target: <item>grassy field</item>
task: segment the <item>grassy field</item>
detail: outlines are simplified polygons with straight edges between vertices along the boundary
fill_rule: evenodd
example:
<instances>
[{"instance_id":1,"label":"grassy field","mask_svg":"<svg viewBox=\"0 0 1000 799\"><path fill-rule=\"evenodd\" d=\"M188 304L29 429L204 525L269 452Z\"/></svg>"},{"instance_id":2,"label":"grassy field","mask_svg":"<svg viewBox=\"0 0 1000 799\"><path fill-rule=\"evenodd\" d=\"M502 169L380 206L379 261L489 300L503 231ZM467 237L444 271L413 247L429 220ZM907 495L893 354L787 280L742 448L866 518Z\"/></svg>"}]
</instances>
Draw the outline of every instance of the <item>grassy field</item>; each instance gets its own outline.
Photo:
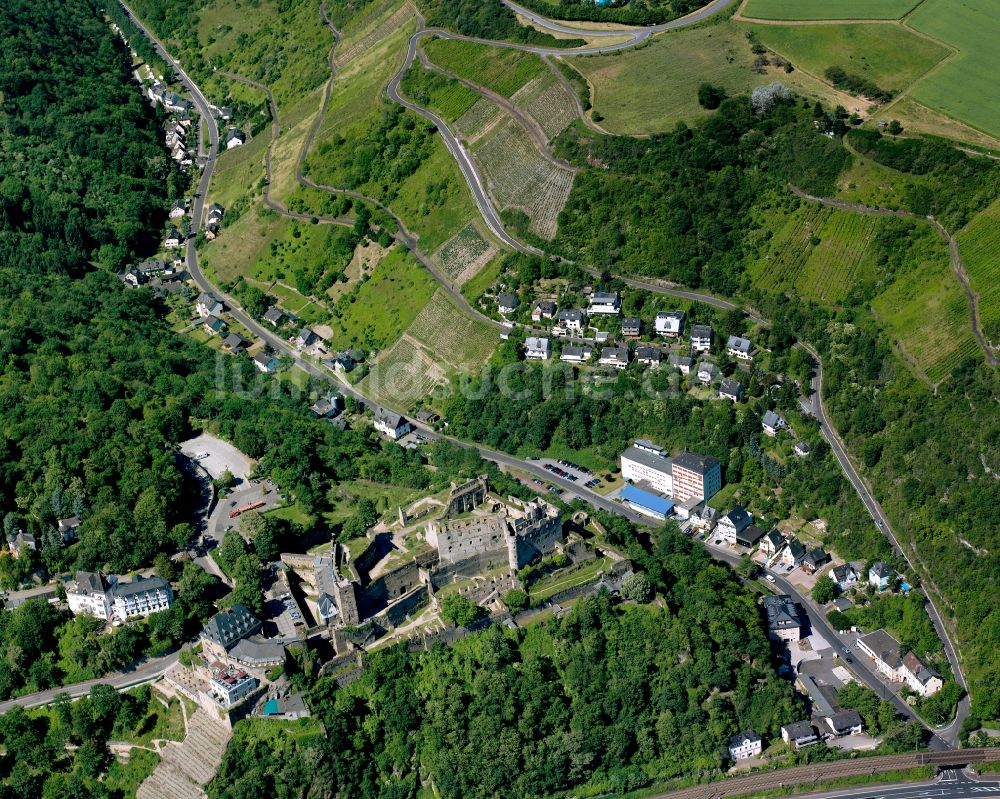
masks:
<instances>
[{"instance_id":1,"label":"grassy field","mask_svg":"<svg viewBox=\"0 0 1000 799\"><path fill-rule=\"evenodd\" d=\"M154 752L141 749L132 749L127 763L114 758L102 779L103 784L110 793L123 799L134 799L139 786L154 770L160 761L160 756Z\"/></svg>"},{"instance_id":2,"label":"grassy field","mask_svg":"<svg viewBox=\"0 0 1000 799\"><path fill-rule=\"evenodd\" d=\"M417 316L407 332L414 339L423 344L453 368L471 370L479 367L488 360L499 342L499 332L494 328L482 322L471 319L458 307L443 288L439 288Z\"/></svg>"},{"instance_id":3,"label":"grassy field","mask_svg":"<svg viewBox=\"0 0 1000 799\"><path fill-rule=\"evenodd\" d=\"M912 89L913 99L961 120L994 136L1000 136L1000 105L986 99L995 96L996 75L1000 73L1000 50L996 45L1000 38L1000 20L995 3L990 0L969 0L959 3L948 0L926 0L906 22L915 29L947 43L959 50L958 54Z\"/></svg>"},{"instance_id":4,"label":"grassy field","mask_svg":"<svg viewBox=\"0 0 1000 799\"><path fill-rule=\"evenodd\" d=\"M765 19L790 20L862 19L860 20L898 19L911 10L920 0L833 0L754 0L750 0L742 10L744 17Z\"/></svg>"},{"instance_id":5,"label":"grassy field","mask_svg":"<svg viewBox=\"0 0 1000 799\"><path fill-rule=\"evenodd\" d=\"M323 516L332 522L342 522L354 513L358 502L362 499L370 499L380 513L393 515L399 506L406 506L421 496L421 492L415 489L384 483L362 480L357 480L338 484L330 490L330 498L334 505L333 511ZM368 539L359 539L358 549L368 544Z\"/></svg>"},{"instance_id":6,"label":"grassy field","mask_svg":"<svg viewBox=\"0 0 1000 799\"><path fill-rule=\"evenodd\" d=\"M440 263L453 282L460 286L465 284L483 269L497 253L497 249L483 236L475 222L471 222L444 244L434 255L435 260Z\"/></svg>"},{"instance_id":7,"label":"grassy field","mask_svg":"<svg viewBox=\"0 0 1000 799\"><path fill-rule=\"evenodd\" d=\"M505 96L510 97L529 81L548 71L538 56L521 51L456 40L434 39L424 43L423 47L434 63L464 78Z\"/></svg>"},{"instance_id":8,"label":"grassy field","mask_svg":"<svg viewBox=\"0 0 1000 799\"><path fill-rule=\"evenodd\" d=\"M910 31L900 25L847 24L843 25L749 25L762 43L785 57L796 66L821 77L827 67L838 66L850 73L865 76L883 89L902 90L926 73L952 51L944 46Z\"/></svg>"},{"instance_id":9,"label":"grassy field","mask_svg":"<svg viewBox=\"0 0 1000 799\"><path fill-rule=\"evenodd\" d=\"M423 267L404 248L396 247L377 265L370 279L362 283L356 292L338 302L335 317L330 323L333 333L333 346L339 349L351 347L382 349L397 340L432 296L437 287L436 283Z\"/></svg>"},{"instance_id":10,"label":"grassy field","mask_svg":"<svg viewBox=\"0 0 1000 799\"><path fill-rule=\"evenodd\" d=\"M544 74L534 79L517 91L512 98L515 104L537 120L550 141L570 125L577 116L576 107L572 99L551 71L546 71Z\"/></svg>"},{"instance_id":11,"label":"grassy field","mask_svg":"<svg viewBox=\"0 0 1000 799\"><path fill-rule=\"evenodd\" d=\"M574 174L567 169L558 167L543 158L534 147L523 128L511 118L496 126L484 139L479 141L473 151L484 171L488 190L502 210L512 208L521 210L529 217L531 230L542 238L551 239L555 236L558 214L563 208L572 186Z\"/></svg>"},{"instance_id":12,"label":"grassy field","mask_svg":"<svg viewBox=\"0 0 1000 799\"><path fill-rule=\"evenodd\" d=\"M241 215L237 220L226 227L218 238L205 244L201 251L203 266L216 279L212 282L232 282L242 275L252 276L251 267L256 263L271 241L281 236L288 223L287 219L256 204Z\"/></svg>"},{"instance_id":13,"label":"grassy field","mask_svg":"<svg viewBox=\"0 0 1000 799\"><path fill-rule=\"evenodd\" d=\"M997 201L976 217L957 236L961 255L969 275L970 285L979 295L980 322L987 338L994 343L1000 342L1000 201Z\"/></svg>"},{"instance_id":14,"label":"grassy field","mask_svg":"<svg viewBox=\"0 0 1000 799\"><path fill-rule=\"evenodd\" d=\"M873 114L873 119L890 121L894 119L899 120L905 130L912 133L917 132L951 139L971 145L1000 152L1000 138L992 136L945 114L920 103L907 94Z\"/></svg>"},{"instance_id":15,"label":"grassy field","mask_svg":"<svg viewBox=\"0 0 1000 799\"><path fill-rule=\"evenodd\" d=\"M266 150L272 138L270 125L242 146L219 153L207 198L209 202L217 202L227 209L240 199L256 193L257 184L261 182L265 175L264 159Z\"/></svg>"},{"instance_id":16,"label":"grassy field","mask_svg":"<svg viewBox=\"0 0 1000 799\"><path fill-rule=\"evenodd\" d=\"M972 334L968 301L946 258L923 264L915 273L910 273L895 283L873 301L872 308L904 350L933 383L941 382L963 358L970 356L978 357L980 350Z\"/></svg>"},{"instance_id":17,"label":"grassy field","mask_svg":"<svg viewBox=\"0 0 1000 799\"><path fill-rule=\"evenodd\" d=\"M592 86L592 101L601 125L612 132L624 134L648 134L670 130L679 121L693 123L710 115L697 102L697 89L704 81L720 86L730 95L747 93L755 86L779 81L810 100L818 99L830 106L841 104L850 110L863 108L867 105L798 70L788 74L776 67L769 67L763 75L751 71L754 57L738 23L727 20L713 25L676 30L656 37L647 46L610 55L595 55L564 59L585 76Z\"/></svg>"}]
</instances>

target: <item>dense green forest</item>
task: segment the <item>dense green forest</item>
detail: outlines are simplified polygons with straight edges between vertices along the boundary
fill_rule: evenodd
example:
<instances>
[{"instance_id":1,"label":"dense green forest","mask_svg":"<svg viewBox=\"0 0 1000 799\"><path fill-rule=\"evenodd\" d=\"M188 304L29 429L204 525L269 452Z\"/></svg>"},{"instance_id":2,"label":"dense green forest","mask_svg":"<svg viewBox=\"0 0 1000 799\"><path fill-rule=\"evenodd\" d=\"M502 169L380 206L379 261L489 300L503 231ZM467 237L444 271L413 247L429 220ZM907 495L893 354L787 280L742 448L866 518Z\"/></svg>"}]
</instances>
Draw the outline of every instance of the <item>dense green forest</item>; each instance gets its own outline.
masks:
<instances>
[{"instance_id":1,"label":"dense green forest","mask_svg":"<svg viewBox=\"0 0 1000 799\"><path fill-rule=\"evenodd\" d=\"M580 46L586 43L581 39L557 38L519 23L513 11L502 4L500 0L420 0L420 4L426 11L428 26L449 28L468 36L486 39L510 41L542 46L571 48Z\"/></svg>"},{"instance_id":2,"label":"dense green forest","mask_svg":"<svg viewBox=\"0 0 1000 799\"><path fill-rule=\"evenodd\" d=\"M522 5L550 18L572 20L586 20L598 22L613 22L626 24L649 25L664 22L689 13L706 4L700 0L609 0L599 3L594 0L524 0Z\"/></svg>"},{"instance_id":3,"label":"dense green forest","mask_svg":"<svg viewBox=\"0 0 1000 799\"><path fill-rule=\"evenodd\" d=\"M757 114L746 96L725 100L714 115L694 129L680 123L673 132L645 139L599 136L575 124L561 135L556 145L557 154L584 167L574 181L572 192L559 218L558 232L552 248L563 256L620 272L653 275L734 295L744 282L744 243L751 207L764 192L790 181L808 191L826 195L849 157L840 143L816 134L810 107L791 101L777 101L768 113Z\"/></svg>"}]
</instances>

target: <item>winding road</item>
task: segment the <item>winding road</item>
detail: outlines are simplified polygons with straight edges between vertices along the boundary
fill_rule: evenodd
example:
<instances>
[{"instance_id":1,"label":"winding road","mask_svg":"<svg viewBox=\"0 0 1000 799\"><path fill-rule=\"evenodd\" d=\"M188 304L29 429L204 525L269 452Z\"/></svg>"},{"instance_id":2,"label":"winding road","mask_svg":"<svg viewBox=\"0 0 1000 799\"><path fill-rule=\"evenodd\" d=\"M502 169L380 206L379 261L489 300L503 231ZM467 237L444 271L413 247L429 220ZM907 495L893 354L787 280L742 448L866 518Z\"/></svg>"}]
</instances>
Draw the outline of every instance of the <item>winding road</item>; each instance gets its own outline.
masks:
<instances>
[{"instance_id":1,"label":"winding road","mask_svg":"<svg viewBox=\"0 0 1000 799\"><path fill-rule=\"evenodd\" d=\"M390 98L433 122L466 176L482 216L500 239L518 251L543 254L525 246L508 235L493 210L474 165L442 120L398 94L400 78L414 61L418 40L425 35L440 35L436 30L420 30L410 38L404 65L386 87ZM193 280L202 290L214 293L227 304L233 317L278 352L290 356L297 367L319 380L335 384L346 394L373 409L378 406L340 376L300 357L288 343L260 325L244 311L237 302L213 285L200 270L194 236L187 241L187 266ZM417 424L427 439L445 438L461 447L476 449L484 459L533 475L573 494L595 507L621 515L638 524L648 524L648 518L583 487L557 477L540 466L482 446L441 435L423 425ZM210 145L192 211L192 226L195 233L202 228L205 199L219 149L219 130L210 106L200 89L126 4L122 7L167 63L173 64L183 85L188 89L209 130ZM906 557L896 540L885 514L852 464L838 434L827 418L822 401L822 363L816 351L803 343L817 364L813 379L813 411L842 468L873 518L905 561ZM389 208L374 203L393 217L400 229L395 238L412 252L465 311L494 325L499 324L476 311L427 258L419 253L415 238ZM655 293L702 302L727 310L739 307L728 300L635 278L622 278L626 284ZM654 32L697 22L729 5L733 0L717 0L693 15L636 34L636 42L645 40ZM966 683L957 652L932 600L931 616L940 635L957 681L965 688ZM936 732L934 746L955 745L958 729L969 709L966 697L952 726ZM306 185L343 194L371 203L372 199L354 192L319 185L302 178ZM875 676L857 658L850 668L866 683ZM808 610L809 604L786 582L781 586ZM333 71L321 106L326 109L334 76ZM826 621L816 616L813 624L826 635ZM322 121L322 115L314 124L306 140L310 143ZM337 40L339 35L327 19L324 7L323 16ZM299 175L306 150L305 146L299 158ZM750 314L755 321L766 322L762 317ZM330 65L333 70L333 52L331 48ZM507 5L525 13L507 0Z\"/></svg>"}]
</instances>

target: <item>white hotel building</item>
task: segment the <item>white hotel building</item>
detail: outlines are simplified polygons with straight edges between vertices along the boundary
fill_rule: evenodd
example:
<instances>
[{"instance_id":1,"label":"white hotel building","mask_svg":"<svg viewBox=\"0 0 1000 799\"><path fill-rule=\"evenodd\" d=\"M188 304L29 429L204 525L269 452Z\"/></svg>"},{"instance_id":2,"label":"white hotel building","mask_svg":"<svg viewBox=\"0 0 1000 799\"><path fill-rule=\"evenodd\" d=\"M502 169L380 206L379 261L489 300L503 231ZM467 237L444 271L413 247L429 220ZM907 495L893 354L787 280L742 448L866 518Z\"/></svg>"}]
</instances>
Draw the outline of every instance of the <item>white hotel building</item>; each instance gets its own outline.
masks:
<instances>
[{"instance_id":1,"label":"white hotel building","mask_svg":"<svg viewBox=\"0 0 1000 799\"><path fill-rule=\"evenodd\" d=\"M622 478L630 482L647 484L655 490L666 495L673 495L672 461L661 447L643 440L638 440L621 455Z\"/></svg>"}]
</instances>

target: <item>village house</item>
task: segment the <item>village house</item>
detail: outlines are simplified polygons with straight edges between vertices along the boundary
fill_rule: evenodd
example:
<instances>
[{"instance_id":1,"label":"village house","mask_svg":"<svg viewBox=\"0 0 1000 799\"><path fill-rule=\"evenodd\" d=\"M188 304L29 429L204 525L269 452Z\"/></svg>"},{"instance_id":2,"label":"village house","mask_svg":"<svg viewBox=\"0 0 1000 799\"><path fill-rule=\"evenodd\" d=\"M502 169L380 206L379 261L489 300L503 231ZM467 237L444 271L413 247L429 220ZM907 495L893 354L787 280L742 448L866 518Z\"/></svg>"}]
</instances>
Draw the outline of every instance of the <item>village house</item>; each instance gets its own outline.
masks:
<instances>
[{"instance_id":1,"label":"village house","mask_svg":"<svg viewBox=\"0 0 1000 799\"><path fill-rule=\"evenodd\" d=\"M793 450L794 454L799 457L806 457L812 449L806 441L799 441L794 445Z\"/></svg>"},{"instance_id":2,"label":"village house","mask_svg":"<svg viewBox=\"0 0 1000 799\"><path fill-rule=\"evenodd\" d=\"M808 550L802 559L802 568L806 573L813 574L830 562L830 555L821 547L817 547Z\"/></svg>"},{"instance_id":3,"label":"village house","mask_svg":"<svg viewBox=\"0 0 1000 799\"><path fill-rule=\"evenodd\" d=\"M603 366L610 366L619 369L625 369L629 362L629 354L627 346L619 345L606 347L601 350L601 354L599 360L599 364Z\"/></svg>"},{"instance_id":4,"label":"village house","mask_svg":"<svg viewBox=\"0 0 1000 799\"><path fill-rule=\"evenodd\" d=\"M824 720L832 735L839 737L850 735L860 735L863 731L863 723L860 714L854 710L842 710L822 719Z\"/></svg>"},{"instance_id":5,"label":"village house","mask_svg":"<svg viewBox=\"0 0 1000 799\"><path fill-rule=\"evenodd\" d=\"M554 301L548 300L536 300L533 304L531 318L533 322L539 322L543 320L550 320L555 317L557 310L557 305Z\"/></svg>"},{"instance_id":6,"label":"village house","mask_svg":"<svg viewBox=\"0 0 1000 799\"><path fill-rule=\"evenodd\" d=\"M728 544L735 545L737 534L741 532L752 524L753 519L752 515L740 505L736 505L725 515L720 519L716 527L716 534L720 536Z\"/></svg>"},{"instance_id":7,"label":"village house","mask_svg":"<svg viewBox=\"0 0 1000 799\"><path fill-rule=\"evenodd\" d=\"M786 567L793 567L799 565L802 561L806 554L805 546L796 539L789 540L779 555L779 562Z\"/></svg>"},{"instance_id":8,"label":"village house","mask_svg":"<svg viewBox=\"0 0 1000 799\"><path fill-rule=\"evenodd\" d=\"M270 324L272 327L277 328L284 318L284 314L281 309L275 306L271 306L263 315L263 320Z\"/></svg>"},{"instance_id":9,"label":"village house","mask_svg":"<svg viewBox=\"0 0 1000 799\"><path fill-rule=\"evenodd\" d=\"M213 336L221 333L226 329L226 324L223 320L216 316L212 315L205 319L203 326L204 332L211 336Z\"/></svg>"},{"instance_id":10,"label":"village house","mask_svg":"<svg viewBox=\"0 0 1000 799\"><path fill-rule=\"evenodd\" d=\"M221 226L215 222L208 222L205 227L205 238L208 240L215 240L221 233Z\"/></svg>"},{"instance_id":11,"label":"village house","mask_svg":"<svg viewBox=\"0 0 1000 799\"><path fill-rule=\"evenodd\" d=\"M711 384L717 377L719 373L717 366L714 363L703 361L698 365L697 378L699 382L705 385Z\"/></svg>"},{"instance_id":12,"label":"village house","mask_svg":"<svg viewBox=\"0 0 1000 799\"><path fill-rule=\"evenodd\" d=\"M831 578L842 592L859 585L861 575L857 568L851 563L847 563L833 568L830 573Z\"/></svg>"},{"instance_id":13,"label":"village house","mask_svg":"<svg viewBox=\"0 0 1000 799\"><path fill-rule=\"evenodd\" d=\"M809 721L799 721L781 727L781 733L783 741L794 749L800 749L810 745L816 744L820 740L814 727Z\"/></svg>"},{"instance_id":14,"label":"village house","mask_svg":"<svg viewBox=\"0 0 1000 799\"><path fill-rule=\"evenodd\" d=\"M268 374L276 372L280 365L279 361L274 355L267 353L261 353L254 356L253 361L255 367L263 373Z\"/></svg>"},{"instance_id":15,"label":"village house","mask_svg":"<svg viewBox=\"0 0 1000 799\"><path fill-rule=\"evenodd\" d=\"M497 300L498 311L503 315L507 316L514 313L520 305L520 300L516 295L505 293L498 295Z\"/></svg>"},{"instance_id":16,"label":"village house","mask_svg":"<svg viewBox=\"0 0 1000 799\"><path fill-rule=\"evenodd\" d=\"M636 348L636 359L641 365L654 368L659 367L662 357L662 352L656 347L643 345Z\"/></svg>"},{"instance_id":17,"label":"village house","mask_svg":"<svg viewBox=\"0 0 1000 799\"><path fill-rule=\"evenodd\" d=\"M412 425L401 415L381 407L376 410L374 425L375 429L383 434L392 440L397 440L408 434L412 429Z\"/></svg>"},{"instance_id":18,"label":"village house","mask_svg":"<svg viewBox=\"0 0 1000 799\"><path fill-rule=\"evenodd\" d=\"M785 540L781 534L777 529L773 529L762 537L759 546L760 551L769 558L778 553L784 546Z\"/></svg>"},{"instance_id":19,"label":"village house","mask_svg":"<svg viewBox=\"0 0 1000 799\"><path fill-rule=\"evenodd\" d=\"M180 248L182 246L184 239L183 235L175 228L171 228L164 241L164 247L174 249Z\"/></svg>"},{"instance_id":20,"label":"village house","mask_svg":"<svg viewBox=\"0 0 1000 799\"><path fill-rule=\"evenodd\" d=\"M212 316L218 316L222 314L224 310L223 304L213 295L207 292L201 294L196 301L196 311L199 317L206 318Z\"/></svg>"},{"instance_id":21,"label":"village house","mask_svg":"<svg viewBox=\"0 0 1000 799\"><path fill-rule=\"evenodd\" d=\"M753 346L751 342L745 338L734 336L729 336L727 342L726 348L729 355L740 360L749 361L753 361Z\"/></svg>"},{"instance_id":22,"label":"village house","mask_svg":"<svg viewBox=\"0 0 1000 799\"><path fill-rule=\"evenodd\" d=\"M883 561L877 561L869 568L868 582L879 591L884 591L890 589L895 576L895 572L893 568Z\"/></svg>"},{"instance_id":23,"label":"village house","mask_svg":"<svg viewBox=\"0 0 1000 799\"><path fill-rule=\"evenodd\" d=\"M525 358L533 360L548 360L551 356L551 344L549 339L544 337L527 337L525 341Z\"/></svg>"},{"instance_id":24,"label":"village house","mask_svg":"<svg viewBox=\"0 0 1000 799\"><path fill-rule=\"evenodd\" d=\"M699 511L694 509L689 515L689 520L692 529L709 534L714 530L718 522L719 516L719 512L714 508L710 506L705 506Z\"/></svg>"},{"instance_id":25,"label":"village house","mask_svg":"<svg viewBox=\"0 0 1000 799\"><path fill-rule=\"evenodd\" d=\"M583 363L587 362L591 359L593 352L592 348L588 346L582 346L568 345L563 348L560 357L561 361L572 363Z\"/></svg>"},{"instance_id":26,"label":"village house","mask_svg":"<svg viewBox=\"0 0 1000 799\"><path fill-rule=\"evenodd\" d=\"M654 320L654 330L657 335L662 336L675 338L679 337L683 329L685 317L685 312L678 310L668 312L658 312Z\"/></svg>"},{"instance_id":27,"label":"village house","mask_svg":"<svg viewBox=\"0 0 1000 799\"><path fill-rule=\"evenodd\" d=\"M734 761L738 761L755 757L761 754L762 750L762 739L755 731L749 730L730 737L728 749L730 760Z\"/></svg>"},{"instance_id":28,"label":"village house","mask_svg":"<svg viewBox=\"0 0 1000 799\"><path fill-rule=\"evenodd\" d=\"M231 333L223 339L221 346L223 350L236 354L243 351L247 347L249 343L246 339L235 333Z\"/></svg>"},{"instance_id":29,"label":"village house","mask_svg":"<svg viewBox=\"0 0 1000 799\"><path fill-rule=\"evenodd\" d=\"M634 317L626 317L622 319L622 336L630 338L637 338L640 336L641 328L641 319Z\"/></svg>"},{"instance_id":30,"label":"village house","mask_svg":"<svg viewBox=\"0 0 1000 799\"><path fill-rule=\"evenodd\" d=\"M574 334L578 334L582 333L586 318L585 314L579 310L568 309L559 312L557 316L557 325L567 333Z\"/></svg>"},{"instance_id":31,"label":"village house","mask_svg":"<svg viewBox=\"0 0 1000 799\"><path fill-rule=\"evenodd\" d=\"M782 418L771 410L767 410L764 414L762 420L762 428L764 433L770 437L775 437L779 431L785 427L785 423Z\"/></svg>"},{"instance_id":32,"label":"village house","mask_svg":"<svg viewBox=\"0 0 1000 799\"><path fill-rule=\"evenodd\" d=\"M681 356L674 354L669 354L668 361L671 366L680 371L681 375L688 375L693 367L693 359L686 356Z\"/></svg>"},{"instance_id":33,"label":"village house","mask_svg":"<svg viewBox=\"0 0 1000 799\"><path fill-rule=\"evenodd\" d=\"M621 297L619 292L596 292L590 297L588 314L613 315L620 313L621 305Z\"/></svg>"},{"instance_id":34,"label":"village house","mask_svg":"<svg viewBox=\"0 0 1000 799\"><path fill-rule=\"evenodd\" d=\"M225 149L230 150L243 145L246 143L246 136L244 132L237 128L230 128L227 132L224 138Z\"/></svg>"},{"instance_id":35,"label":"village house","mask_svg":"<svg viewBox=\"0 0 1000 799\"><path fill-rule=\"evenodd\" d=\"M81 521L78 516L73 516L57 520L57 529L63 541L66 542L74 540L78 537L78 532Z\"/></svg>"},{"instance_id":36,"label":"village house","mask_svg":"<svg viewBox=\"0 0 1000 799\"><path fill-rule=\"evenodd\" d=\"M733 402L737 402L742 398L743 392L743 388L740 382L732 379L723 379L720 384L719 393L719 398L729 400Z\"/></svg>"},{"instance_id":37,"label":"village house","mask_svg":"<svg viewBox=\"0 0 1000 799\"><path fill-rule=\"evenodd\" d=\"M174 219L181 219L187 214L188 208L188 203L186 199L182 199L174 202L169 213L169 218Z\"/></svg>"},{"instance_id":38,"label":"village house","mask_svg":"<svg viewBox=\"0 0 1000 799\"><path fill-rule=\"evenodd\" d=\"M209 224L218 224L222 222L225 212L223 206L217 203L213 203L207 208L206 222Z\"/></svg>"},{"instance_id":39,"label":"village house","mask_svg":"<svg viewBox=\"0 0 1000 799\"><path fill-rule=\"evenodd\" d=\"M341 396L337 393L333 393L328 397L320 397L310 408L311 412L318 418L330 418L337 415L343 407L343 401Z\"/></svg>"},{"instance_id":40,"label":"village house","mask_svg":"<svg viewBox=\"0 0 1000 799\"><path fill-rule=\"evenodd\" d=\"M926 665L914 652L910 651L904 656L900 656L901 648L900 643L883 628L858 638L858 648L867 656L873 660L876 670L892 681L905 683L911 690L923 697L932 696L943 687L943 681L936 671Z\"/></svg>"},{"instance_id":41,"label":"village house","mask_svg":"<svg viewBox=\"0 0 1000 799\"><path fill-rule=\"evenodd\" d=\"M418 411L415 416L417 421L427 425L431 425L441 420L440 417L437 413L427 409L423 409Z\"/></svg>"},{"instance_id":42,"label":"village house","mask_svg":"<svg viewBox=\"0 0 1000 799\"><path fill-rule=\"evenodd\" d=\"M742 530L736 533L735 540L735 544L748 550L754 548L764 535L764 530L754 524L750 524Z\"/></svg>"},{"instance_id":43,"label":"village house","mask_svg":"<svg viewBox=\"0 0 1000 799\"><path fill-rule=\"evenodd\" d=\"M713 332L711 326L698 324L691 327L690 346L696 352L708 352L711 348L712 338Z\"/></svg>"},{"instance_id":44,"label":"village house","mask_svg":"<svg viewBox=\"0 0 1000 799\"><path fill-rule=\"evenodd\" d=\"M301 327L293 341L294 345L300 350L312 347L318 339L315 333L308 327Z\"/></svg>"}]
</instances>

